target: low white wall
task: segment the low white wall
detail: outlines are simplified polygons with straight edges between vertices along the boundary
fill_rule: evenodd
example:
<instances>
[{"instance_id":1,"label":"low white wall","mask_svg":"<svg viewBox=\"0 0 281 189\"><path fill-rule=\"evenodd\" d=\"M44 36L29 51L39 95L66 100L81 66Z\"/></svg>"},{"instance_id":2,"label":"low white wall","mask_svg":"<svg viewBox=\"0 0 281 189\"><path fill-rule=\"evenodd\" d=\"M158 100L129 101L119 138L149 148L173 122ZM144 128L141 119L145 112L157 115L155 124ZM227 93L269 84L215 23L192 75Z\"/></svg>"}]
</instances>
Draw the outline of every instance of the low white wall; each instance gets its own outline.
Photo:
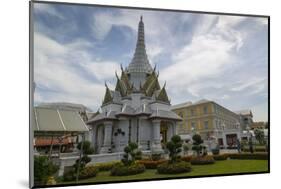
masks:
<instances>
[{"instance_id":1,"label":"low white wall","mask_svg":"<svg viewBox=\"0 0 281 189\"><path fill-rule=\"evenodd\" d=\"M119 153L101 154L89 155L87 156L91 158L91 162L88 163L90 164L101 163L113 161L121 160L123 156L124 152L117 152ZM64 168L70 166L74 165L75 161L80 158L78 157L80 156L73 156L69 157L62 157L59 159L60 163L60 168L58 174L60 176L62 176L64 172ZM150 151L142 151L143 154L150 154Z\"/></svg>"}]
</instances>

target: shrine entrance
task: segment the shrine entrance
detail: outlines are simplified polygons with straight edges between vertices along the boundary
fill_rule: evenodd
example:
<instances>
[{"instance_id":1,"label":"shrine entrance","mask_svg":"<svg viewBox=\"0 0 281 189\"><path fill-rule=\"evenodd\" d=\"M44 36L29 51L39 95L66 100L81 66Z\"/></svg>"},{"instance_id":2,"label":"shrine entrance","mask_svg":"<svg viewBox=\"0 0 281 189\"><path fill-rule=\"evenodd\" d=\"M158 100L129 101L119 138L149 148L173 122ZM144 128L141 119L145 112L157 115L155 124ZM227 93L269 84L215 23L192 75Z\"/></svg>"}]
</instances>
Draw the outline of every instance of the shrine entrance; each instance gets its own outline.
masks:
<instances>
[{"instance_id":1,"label":"shrine entrance","mask_svg":"<svg viewBox=\"0 0 281 189\"><path fill-rule=\"evenodd\" d=\"M168 125L166 121L161 121L160 126L160 131L161 143L167 144L165 143L169 142L166 140L168 140L167 137L168 129Z\"/></svg>"}]
</instances>

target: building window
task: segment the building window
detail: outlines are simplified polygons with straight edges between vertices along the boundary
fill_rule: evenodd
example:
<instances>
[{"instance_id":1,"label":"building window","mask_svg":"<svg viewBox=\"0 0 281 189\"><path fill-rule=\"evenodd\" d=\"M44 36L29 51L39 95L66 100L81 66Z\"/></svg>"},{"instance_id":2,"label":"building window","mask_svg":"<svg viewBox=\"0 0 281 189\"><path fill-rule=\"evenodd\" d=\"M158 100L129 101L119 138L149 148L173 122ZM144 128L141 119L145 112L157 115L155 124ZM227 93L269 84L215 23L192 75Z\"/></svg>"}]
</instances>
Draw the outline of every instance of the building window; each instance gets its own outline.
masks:
<instances>
[{"instance_id":1,"label":"building window","mask_svg":"<svg viewBox=\"0 0 281 189\"><path fill-rule=\"evenodd\" d=\"M196 123L195 122L191 122L191 129L194 130L196 129Z\"/></svg>"},{"instance_id":2,"label":"building window","mask_svg":"<svg viewBox=\"0 0 281 189\"><path fill-rule=\"evenodd\" d=\"M219 124L218 120L214 121L216 122L216 129L219 129Z\"/></svg>"},{"instance_id":3,"label":"building window","mask_svg":"<svg viewBox=\"0 0 281 189\"><path fill-rule=\"evenodd\" d=\"M191 109L191 116L194 116L195 114L195 113L194 109Z\"/></svg>"},{"instance_id":4,"label":"building window","mask_svg":"<svg viewBox=\"0 0 281 189\"><path fill-rule=\"evenodd\" d=\"M208 114L208 107L206 106L204 106L203 110L204 114Z\"/></svg>"},{"instance_id":5,"label":"building window","mask_svg":"<svg viewBox=\"0 0 281 189\"><path fill-rule=\"evenodd\" d=\"M179 112L178 114L182 119L183 117L183 112Z\"/></svg>"},{"instance_id":6,"label":"building window","mask_svg":"<svg viewBox=\"0 0 281 189\"><path fill-rule=\"evenodd\" d=\"M208 129L208 121L204 121L204 128L207 129Z\"/></svg>"}]
</instances>

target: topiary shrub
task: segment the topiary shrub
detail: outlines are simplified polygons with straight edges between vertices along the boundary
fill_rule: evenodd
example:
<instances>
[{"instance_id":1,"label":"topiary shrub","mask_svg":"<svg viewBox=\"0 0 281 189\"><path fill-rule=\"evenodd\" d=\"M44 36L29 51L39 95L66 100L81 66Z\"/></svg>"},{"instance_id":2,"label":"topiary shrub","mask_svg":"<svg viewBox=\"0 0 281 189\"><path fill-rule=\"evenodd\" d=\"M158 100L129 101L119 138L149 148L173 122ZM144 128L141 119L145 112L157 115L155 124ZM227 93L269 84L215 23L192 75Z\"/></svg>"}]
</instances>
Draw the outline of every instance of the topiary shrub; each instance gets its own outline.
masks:
<instances>
[{"instance_id":1,"label":"topiary shrub","mask_svg":"<svg viewBox=\"0 0 281 189\"><path fill-rule=\"evenodd\" d=\"M180 136L179 135L175 135L171 138L171 142L170 140L166 145L167 148L169 152L169 159L170 163L172 163L176 162L180 159L180 155L178 154L182 151L181 147L182 149L182 141Z\"/></svg>"},{"instance_id":2,"label":"topiary shrub","mask_svg":"<svg viewBox=\"0 0 281 189\"><path fill-rule=\"evenodd\" d=\"M228 156L227 154L221 154L217 155L213 155L214 160L219 161L223 160L227 160Z\"/></svg>"},{"instance_id":3,"label":"topiary shrub","mask_svg":"<svg viewBox=\"0 0 281 189\"><path fill-rule=\"evenodd\" d=\"M195 134L192 138L193 142L192 150L195 151L197 156L203 155L204 154L204 150L206 149L204 145L203 146L203 142L204 142L199 134Z\"/></svg>"},{"instance_id":4,"label":"topiary shrub","mask_svg":"<svg viewBox=\"0 0 281 189\"><path fill-rule=\"evenodd\" d=\"M89 155L94 153L94 149L95 148L91 147L91 142L89 141L84 141L83 144L83 154ZM82 144L82 142L79 142L77 146L78 149L81 150Z\"/></svg>"},{"instance_id":5,"label":"topiary shrub","mask_svg":"<svg viewBox=\"0 0 281 189\"><path fill-rule=\"evenodd\" d=\"M139 160L138 162L139 164L143 164L144 165L146 169L156 169L158 165L162 164L163 163L167 162L168 161L163 159L157 160L152 160L146 159L148 160Z\"/></svg>"},{"instance_id":6,"label":"topiary shrub","mask_svg":"<svg viewBox=\"0 0 281 189\"><path fill-rule=\"evenodd\" d=\"M142 173L145 171L145 166L142 164L136 163L130 164L132 165L127 166L121 163L118 163L114 165L111 170L111 175L114 176L122 176L133 175L137 174Z\"/></svg>"},{"instance_id":7,"label":"topiary shrub","mask_svg":"<svg viewBox=\"0 0 281 189\"><path fill-rule=\"evenodd\" d=\"M160 174L176 174L190 172L191 170L191 166L189 162L179 161L181 162L170 163L166 162L157 166L157 172Z\"/></svg>"},{"instance_id":8,"label":"topiary shrub","mask_svg":"<svg viewBox=\"0 0 281 189\"><path fill-rule=\"evenodd\" d=\"M124 149L125 154L123 155L123 159L121 160L124 165L128 166L134 163L136 159L137 160L140 160L142 155L142 152L138 149L138 145L135 143L129 143Z\"/></svg>"},{"instance_id":9,"label":"topiary shrub","mask_svg":"<svg viewBox=\"0 0 281 189\"><path fill-rule=\"evenodd\" d=\"M255 136L255 137L258 141L260 145L264 145L266 143L264 131L261 129L256 129L254 130Z\"/></svg>"},{"instance_id":10,"label":"topiary shrub","mask_svg":"<svg viewBox=\"0 0 281 189\"><path fill-rule=\"evenodd\" d=\"M97 167L93 166L87 166L83 168L79 174L79 179L84 179L92 177L95 177L97 174L99 170Z\"/></svg>"},{"instance_id":11,"label":"topiary shrub","mask_svg":"<svg viewBox=\"0 0 281 189\"><path fill-rule=\"evenodd\" d=\"M213 157L208 155L204 156L196 156L192 157L190 162L191 162L192 165L202 165L211 164L215 163L215 161Z\"/></svg>"}]
</instances>

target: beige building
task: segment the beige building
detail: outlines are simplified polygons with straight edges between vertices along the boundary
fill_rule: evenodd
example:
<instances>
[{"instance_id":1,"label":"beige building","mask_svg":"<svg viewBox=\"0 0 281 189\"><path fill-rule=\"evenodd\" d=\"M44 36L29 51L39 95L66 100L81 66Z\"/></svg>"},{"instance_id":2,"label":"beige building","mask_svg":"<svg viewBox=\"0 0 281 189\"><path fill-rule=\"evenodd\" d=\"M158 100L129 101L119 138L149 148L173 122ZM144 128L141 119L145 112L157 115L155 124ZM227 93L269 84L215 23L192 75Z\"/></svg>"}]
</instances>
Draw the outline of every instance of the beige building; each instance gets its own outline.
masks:
<instances>
[{"instance_id":1,"label":"beige building","mask_svg":"<svg viewBox=\"0 0 281 189\"><path fill-rule=\"evenodd\" d=\"M252 111L248 109L249 110L244 110L236 111L235 113L239 115L240 117L240 121L242 130L247 130L251 128L253 123L253 116Z\"/></svg>"},{"instance_id":2,"label":"beige building","mask_svg":"<svg viewBox=\"0 0 281 189\"><path fill-rule=\"evenodd\" d=\"M182 117L183 121L178 124L177 131L178 135L190 135L190 138L194 133L199 133L205 141L213 139L217 140L217 143L222 147L235 147L236 143L236 140L241 138L240 116L235 113L220 105L213 101L205 100L201 100L194 103L189 102L176 105L172 106L172 110Z\"/></svg>"}]
</instances>

